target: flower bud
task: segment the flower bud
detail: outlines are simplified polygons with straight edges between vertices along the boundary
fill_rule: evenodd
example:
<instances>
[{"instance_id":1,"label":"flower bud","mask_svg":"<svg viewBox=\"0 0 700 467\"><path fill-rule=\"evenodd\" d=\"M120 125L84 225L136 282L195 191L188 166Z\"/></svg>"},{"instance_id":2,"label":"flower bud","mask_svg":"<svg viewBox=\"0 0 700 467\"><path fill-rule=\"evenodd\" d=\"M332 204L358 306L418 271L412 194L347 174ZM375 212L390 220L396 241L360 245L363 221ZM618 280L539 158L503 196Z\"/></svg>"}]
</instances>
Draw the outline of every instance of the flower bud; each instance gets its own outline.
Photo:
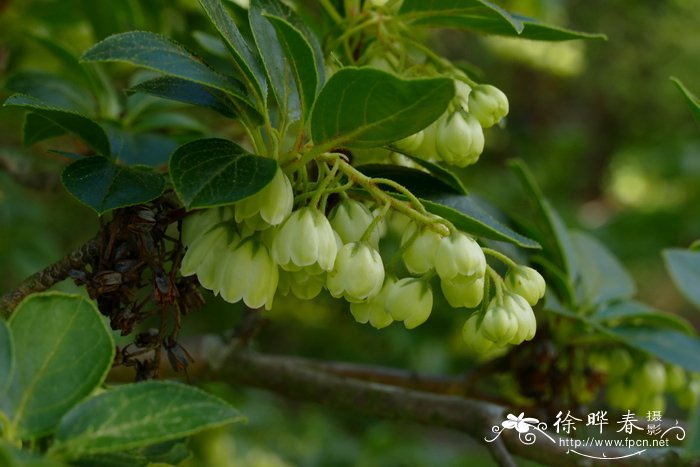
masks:
<instances>
[{"instance_id":1,"label":"flower bud","mask_svg":"<svg viewBox=\"0 0 700 467\"><path fill-rule=\"evenodd\" d=\"M360 202L352 199L347 199L340 202L331 212L329 216L330 225L339 236L344 244L355 242L359 241L368 227L372 222L374 217L368 208ZM370 237L370 242L372 246L378 245L379 237L379 233L375 230Z\"/></svg>"},{"instance_id":2,"label":"flower bud","mask_svg":"<svg viewBox=\"0 0 700 467\"><path fill-rule=\"evenodd\" d=\"M677 402L680 407L685 409L689 409L695 407L700 397L700 381L696 380L692 380L689 384L675 394L674 395Z\"/></svg>"},{"instance_id":3,"label":"flower bud","mask_svg":"<svg viewBox=\"0 0 700 467\"><path fill-rule=\"evenodd\" d=\"M361 302L378 294L383 284L385 274L382 260L378 252L366 244L353 242L345 245L338 251L333 269L328 273L327 282L327 287L332 296L338 298L343 297L350 302Z\"/></svg>"},{"instance_id":4,"label":"flower bud","mask_svg":"<svg viewBox=\"0 0 700 467\"><path fill-rule=\"evenodd\" d=\"M514 339L518 330L519 324L514 313L507 309L501 304L497 304L495 298L489 305L484 315L480 329L484 337L499 346L504 346Z\"/></svg>"},{"instance_id":5,"label":"flower bud","mask_svg":"<svg viewBox=\"0 0 700 467\"><path fill-rule=\"evenodd\" d=\"M447 113L444 114L427 127L422 130L423 136L420 146L416 150L415 154L411 154L422 159L430 161L437 161L439 158L436 148L437 129L440 121L447 118Z\"/></svg>"},{"instance_id":6,"label":"flower bud","mask_svg":"<svg viewBox=\"0 0 700 467\"><path fill-rule=\"evenodd\" d=\"M518 265L509 270L505 278L505 286L511 291L525 298L530 305L534 306L545 294L546 284L544 278L534 269L526 266Z\"/></svg>"},{"instance_id":7,"label":"flower bud","mask_svg":"<svg viewBox=\"0 0 700 467\"><path fill-rule=\"evenodd\" d=\"M403 278L394 283L388 291L386 301L386 311L397 321L404 321L404 326L408 329L413 329L426 321L430 315L432 310L433 300L432 291L429 284L419 279L409 278Z\"/></svg>"},{"instance_id":8,"label":"flower bud","mask_svg":"<svg viewBox=\"0 0 700 467\"><path fill-rule=\"evenodd\" d=\"M462 337L467 346L468 350L472 353L477 355L481 355L486 353L493 349L496 345L491 341L485 338L478 327L478 314L474 313L466 321L462 329Z\"/></svg>"},{"instance_id":9,"label":"flower bud","mask_svg":"<svg viewBox=\"0 0 700 467\"><path fill-rule=\"evenodd\" d=\"M476 307L483 300L484 288L484 277L458 275L451 280L441 280L441 287L443 294L451 307L456 308L462 307L471 308Z\"/></svg>"},{"instance_id":10,"label":"flower bud","mask_svg":"<svg viewBox=\"0 0 700 467\"><path fill-rule=\"evenodd\" d=\"M327 218L317 209L310 207L304 207L292 213L275 234L272 252L274 260L284 269L290 271L298 270L304 267L316 265L323 271L331 271L338 248L336 242L335 234Z\"/></svg>"},{"instance_id":11,"label":"flower bud","mask_svg":"<svg viewBox=\"0 0 700 467\"><path fill-rule=\"evenodd\" d=\"M491 85L485 85L481 84L473 88L469 96L469 103L468 107L471 114L475 116L483 128L489 128L497 123L508 114L509 106L507 98L505 94L497 88Z\"/></svg>"},{"instance_id":12,"label":"flower bud","mask_svg":"<svg viewBox=\"0 0 700 467\"><path fill-rule=\"evenodd\" d=\"M350 304L350 311L357 322L364 324L368 322L377 329L381 329L389 325L393 322L393 318L386 310L386 302L388 292L396 281L393 277L387 277L379 294L363 302Z\"/></svg>"},{"instance_id":13,"label":"flower bud","mask_svg":"<svg viewBox=\"0 0 700 467\"><path fill-rule=\"evenodd\" d=\"M633 361L632 357L628 351L624 348L618 348L611 351L610 356L610 368L614 369L615 373L619 374L623 374L630 370L633 365Z\"/></svg>"},{"instance_id":14,"label":"flower bud","mask_svg":"<svg viewBox=\"0 0 700 467\"><path fill-rule=\"evenodd\" d=\"M608 384L606 391L606 398L609 404L613 407L621 409L630 409L636 406L639 400L638 392L633 388L629 387L623 380L618 380Z\"/></svg>"},{"instance_id":15,"label":"flower bud","mask_svg":"<svg viewBox=\"0 0 700 467\"><path fill-rule=\"evenodd\" d=\"M221 265L219 261L221 253L227 248L230 242L228 229L224 226L220 226L206 231L197 237L188 248L183 258L181 265L181 275L188 276L196 273L200 284L205 288L213 291L216 295L219 291L218 276Z\"/></svg>"},{"instance_id":16,"label":"flower bud","mask_svg":"<svg viewBox=\"0 0 700 467\"><path fill-rule=\"evenodd\" d=\"M469 110L468 107L469 96L471 92L472 88L468 84L463 81L459 80L454 80L455 88L455 97L459 103L460 106L466 110Z\"/></svg>"},{"instance_id":17,"label":"flower bud","mask_svg":"<svg viewBox=\"0 0 700 467\"><path fill-rule=\"evenodd\" d=\"M235 218L237 223L241 223L244 219L248 225L258 230L263 230L272 225L277 225L283 222L292 211L294 197L292 187L289 180L282 170L278 168L272 180L262 190L247 198L235 204Z\"/></svg>"},{"instance_id":18,"label":"flower bud","mask_svg":"<svg viewBox=\"0 0 700 467\"><path fill-rule=\"evenodd\" d=\"M461 167L465 167L476 162L483 151L484 145L484 138L483 129L475 117L462 111L458 111L446 118L439 121L436 131L435 142L437 155L440 159L449 164Z\"/></svg>"},{"instance_id":19,"label":"flower bud","mask_svg":"<svg viewBox=\"0 0 700 467\"><path fill-rule=\"evenodd\" d=\"M182 222L181 240L184 245L188 246L199 236L218 224L232 217L231 207L220 207L201 210L197 211L186 216Z\"/></svg>"},{"instance_id":20,"label":"flower bud","mask_svg":"<svg viewBox=\"0 0 700 467\"><path fill-rule=\"evenodd\" d=\"M646 394L653 395L663 393L666 387L666 371L663 364L656 360L647 360L634 374L636 385Z\"/></svg>"},{"instance_id":21,"label":"flower bud","mask_svg":"<svg viewBox=\"0 0 700 467\"><path fill-rule=\"evenodd\" d=\"M535 336L537 325L536 318L532 309L528 302L521 296L517 294L509 292L505 292L503 296L503 307L511 312L515 317L518 323L517 331L514 336L509 342L510 344L517 345L526 340L530 340Z\"/></svg>"},{"instance_id":22,"label":"flower bud","mask_svg":"<svg viewBox=\"0 0 700 467\"><path fill-rule=\"evenodd\" d=\"M484 254L477 242L471 237L461 232L455 232L449 236L442 238L435 252L435 269L442 280L453 280L457 275L467 276L484 277L486 269L486 262Z\"/></svg>"},{"instance_id":23,"label":"flower bud","mask_svg":"<svg viewBox=\"0 0 700 467\"><path fill-rule=\"evenodd\" d=\"M231 244L219 259L222 263L222 270L219 276L219 284L221 297L227 302L235 303L241 300L250 308L258 308L264 306L267 311L271 308L274 296L277 289L279 276L278 269L265 245L256 239L248 239L236 244Z\"/></svg>"},{"instance_id":24,"label":"flower bud","mask_svg":"<svg viewBox=\"0 0 700 467\"><path fill-rule=\"evenodd\" d=\"M415 222L411 222L406 230L405 230L401 240L401 246L404 250L402 256L405 264L409 272L413 274L423 274L429 271L434 267L435 261L435 254L442 237L436 232L426 226L418 226Z\"/></svg>"},{"instance_id":25,"label":"flower bud","mask_svg":"<svg viewBox=\"0 0 700 467\"><path fill-rule=\"evenodd\" d=\"M414 155L418 154L424 139L424 134L423 130L420 131L400 140L393 143L393 145L400 151L404 151L410 155Z\"/></svg>"},{"instance_id":26,"label":"flower bud","mask_svg":"<svg viewBox=\"0 0 700 467\"><path fill-rule=\"evenodd\" d=\"M668 365L666 369L666 390L671 392L676 391L683 389L686 385L687 381L685 370L681 367L677 365Z\"/></svg>"}]
</instances>

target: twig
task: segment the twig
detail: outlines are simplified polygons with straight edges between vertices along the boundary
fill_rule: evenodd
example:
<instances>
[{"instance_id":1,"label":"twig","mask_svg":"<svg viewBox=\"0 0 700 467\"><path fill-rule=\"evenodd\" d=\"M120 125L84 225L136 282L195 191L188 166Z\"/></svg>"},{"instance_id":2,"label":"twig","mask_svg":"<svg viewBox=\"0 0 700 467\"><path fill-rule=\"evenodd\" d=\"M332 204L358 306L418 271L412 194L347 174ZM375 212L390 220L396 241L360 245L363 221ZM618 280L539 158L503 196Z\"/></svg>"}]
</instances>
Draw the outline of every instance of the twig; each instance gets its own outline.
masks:
<instances>
[{"instance_id":1,"label":"twig","mask_svg":"<svg viewBox=\"0 0 700 467\"><path fill-rule=\"evenodd\" d=\"M12 290L8 292L0 297L0 314L6 318L10 316L15 307L28 295L32 293L44 291L59 282L67 278L70 270L83 267L84 265L93 261L99 253L100 247L102 241L100 233L98 235L84 244L61 259L29 277Z\"/></svg>"}]
</instances>

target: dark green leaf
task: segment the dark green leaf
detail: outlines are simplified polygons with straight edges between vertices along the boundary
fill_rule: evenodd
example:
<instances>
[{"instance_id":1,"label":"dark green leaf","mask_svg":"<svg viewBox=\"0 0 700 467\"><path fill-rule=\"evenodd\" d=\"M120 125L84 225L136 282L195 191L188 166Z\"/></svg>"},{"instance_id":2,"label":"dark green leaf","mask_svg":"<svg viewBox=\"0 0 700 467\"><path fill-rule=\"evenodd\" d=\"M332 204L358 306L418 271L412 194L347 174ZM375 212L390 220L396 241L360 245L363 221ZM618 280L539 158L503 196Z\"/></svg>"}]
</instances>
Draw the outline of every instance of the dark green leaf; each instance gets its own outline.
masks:
<instances>
[{"instance_id":1,"label":"dark green leaf","mask_svg":"<svg viewBox=\"0 0 700 467\"><path fill-rule=\"evenodd\" d=\"M316 96L318 79L314 54L310 44L307 41L301 31L297 30L294 26L285 20L279 17L265 14L265 18L274 26L285 53L288 62L292 69L294 80L296 87L299 91L301 102L301 109L303 120L308 118Z\"/></svg>"},{"instance_id":2,"label":"dark green leaf","mask_svg":"<svg viewBox=\"0 0 700 467\"><path fill-rule=\"evenodd\" d=\"M399 152L427 170L434 176L439 179L445 184L451 187L452 190L459 194L467 195L468 193L461 180L451 171L435 163L433 163L407 153L405 151L391 147L394 152Z\"/></svg>"},{"instance_id":3,"label":"dark green leaf","mask_svg":"<svg viewBox=\"0 0 700 467\"><path fill-rule=\"evenodd\" d=\"M177 132L193 133L199 135L203 135L209 133L210 129L206 124L195 116L176 112L167 111L153 114L148 114L140 117L137 122L132 125L130 130L135 133L144 133L156 130L164 130L170 133Z\"/></svg>"},{"instance_id":4,"label":"dark green leaf","mask_svg":"<svg viewBox=\"0 0 700 467\"><path fill-rule=\"evenodd\" d=\"M252 155L236 144L227 140L214 138L193 141L182 146L173 153L170 160L170 173L175 190L187 209L209 207L230 204L248 197L258 192L271 181L277 169L277 164L273 159Z\"/></svg>"},{"instance_id":5,"label":"dark green leaf","mask_svg":"<svg viewBox=\"0 0 700 467\"><path fill-rule=\"evenodd\" d=\"M8 393L8 398L12 410L10 416L13 432L21 439L33 438L47 433L57 425L59 420L68 410L94 390L104 379L111 366L114 355L114 343L102 317L93 303L79 296L56 293L42 293L28 296L16 309L9 322L14 338L16 358L16 367Z\"/></svg>"},{"instance_id":6,"label":"dark green leaf","mask_svg":"<svg viewBox=\"0 0 700 467\"><path fill-rule=\"evenodd\" d=\"M667 268L675 284L687 299L696 307L700 310L700 251L692 251L677 249L669 249L664 251L664 257Z\"/></svg>"},{"instance_id":7,"label":"dark green leaf","mask_svg":"<svg viewBox=\"0 0 700 467\"><path fill-rule=\"evenodd\" d=\"M519 37L532 40L549 41L562 41L582 39L586 39L607 40L607 35L599 33L588 33L546 24L534 19L518 15L511 15L521 21L524 27ZM507 35L514 35L509 30Z\"/></svg>"},{"instance_id":8,"label":"dark green leaf","mask_svg":"<svg viewBox=\"0 0 700 467\"><path fill-rule=\"evenodd\" d=\"M237 81L216 72L207 65L199 58L174 41L155 33L140 31L133 31L111 36L100 42L85 52L82 58L84 61L101 62L117 61L129 63L206 86L212 87L241 99L246 95L245 91Z\"/></svg>"},{"instance_id":9,"label":"dark green leaf","mask_svg":"<svg viewBox=\"0 0 700 467\"><path fill-rule=\"evenodd\" d=\"M108 454L99 454L82 456L78 459L72 460L70 464L73 467L147 467L150 463L149 459L137 452L112 452Z\"/></svg>"},{"instance_id":10,"label":"dark green leaf","mask_svg":"<svg viewBox=\"0 0 700 467\"><path fill-rule=\"evenodd\" d=\"M249 84L257 90L260 96L265 97L267 92L267 87L265 75L263 68L260 62L260 58L252 49L241 34L232 18L226 10L221 0L198 0L217 30L229 46L234 59L243 75L246 77Z\"/></svg>"},{"instance_id":11,"label":"dark green leaf","mask_svg":"<svg viewBox=\"0 0 700 467\"><path fill-rule=\"evenodd\" d=\"M688 334L693 334L694 332L691 324L676 314L660 311L646 304L632 300L627 300L611 304L597 312L590 318L595 321L609 325L638 325L645 324L651 326L656 325L661 328L670 328Z\"/></svg>"},{"instance_id":12,"label":"dark green leaf","mask_svg":"<svg viewBox=\"0 0 700 467\"><path fill-rule=\"evenodd\" d=\"M151 167L156 167L167 164L169 157L177 147L177 143L172 138L156 133L135 133L116 127L108 127L108 131L112 148L112 152L117 159L127 165L145 165Z\"/></svg>"},{"instance_id":13,"label":"dark green leaf","mask_svg":"<svg viewBox=\"0 0 700 467\"><path fill-rule=\"evenodd\" d=\"M587 305L598 305L613 300L633 297L637 289L631 277L613 254L601 243L593 237L580 231L571 231L569 236L571 240L580 275L582 296L579 301Z\"/></svg>"},{"instance_id":14,"label":"dark green leaf","mask_svg":"<svg viewBox=\"0 0 700 467\"><path fill-rule=\"evenodd\" d=\"M700 458L700 404L696 404L689 417L689 421L687 427L687 437L685 441L683 455L690 459L696 459Z\"/></svg>"},{"instance_id":15,"label":"dark green leaf","mask_svg":"<svg viewBox=\"0 0 700 467\"><path fill-rule=\"evenodd\" d=\"M125 385L93 397L81 403L64 416L57 430L54 450L75 458L85 455L125 450L188 436L203 430L244 420L237 411L227 403L197 388L178 383L162 381L149 381L141 383Z\"/></svg>"},{"instance_id":16,"label":"dark green leaf","mask_svg":"<svg viewBox=\"0 0 700 467\"><path fill-rule=\"evenodd\" d=\"M210 108L227 117L232 118L236 118L235 107L228 95L220 90L191 81L168 76L163 76L143 82L128 89L126 93L130 94L138 92L149 94L166 99L178 101Z\"/></svg>"},{"instance_id":17,"label":"dark green leaf","mask_svg":"<svg viewBox=\"0 0 700 467\"><path fill-rule=\"evenodd\" d=\"M298 119L301 114L301 101L298 87L293 78L289 63L282 43L275 28L262 14L271 13L284 14L283 10L289 9L278 1L264 0L254 0L250 3L248 18L255 43L276 101L281 112L287 114L292 121Z\"/></svg>"},{"instance_id":18,"label":"dark green leaf","mask_svg":"<svg viewBox=\"0 0 700 467\"><path fill-rule=\"evenodd\" d=\"M441 21L451 18L462 27L487 32L492 32L496 30L509 30L516 35L522 32L524 26L521 21L502 8L490 2L483 0L404 0L398 13L416 24L442 27Z\"/></svg>"},{"instance_id":19,"label":"dark green leaf","mask_svg":"<svg viewBox=\"0 0 700 467\"><path fill-rule=\"evenodd\" d=\"M55 123L66 131L75 135L82 139L99 154L110 156L110 147L108 139L102 127L96 122L89 118L69 110L55 108L37 99L24 95L16 94L9 97L4 104L6 106L16 106L26 108L43 117Z\"/></svg>"},{"instance_id":20,"label":"dark green leaf","mask_svg":"<svg viewBox=\"0 0 700 467\"><path fill-rule=\"evenodd\" d=\"M632 347L649 353L669 363L681 366L687 370L700 373L700 361L697 357L700 353L700 339L678 331L661 329L657 327L642 327L624 326L610 330L611 334Z\"/></svg>"},{"instance_id":21,"label":"dark green leaf","mask_svg":"<svg viewBox=\"0 0 700 467\"><path fill-rule=\"evenodd\" d=\"M30 96L54 108L72 111L80 114L89 115L93 114L95 107L89 93L63 78L54 74L37 71L21 71L10 76L4 83L5 89L14 93Z\"/></svg>"},{"instance_id":22,"label":"dark green leaf","mask_svg":"<svg viewBox=\"0 0 700 467\"><path fill-rule=\"evenodd\" d=\"M27 450L22 450L15 446L4 440L0 439L0 466L5 467L68 467L64 463L45 457L41 457Z\"/></svg>"},{"instance_id":23,"label":"dark green leaf","mask_svg":"<svg viewBox=\"0 0 700 467\"><path fill-rule=\"evenodd\" d=\"M103 157L97 156L77 160L64 169L62 176L62 181L67 190L80 201L101 215L109 210L151 201L161 195L164 189L165 183L163 176L145 167L128 167Z\"/></svg>"},{"instance_id":24,"label":"dark green leaf","mask_svg":"<svg viewBox=\"0 0 700 467\"><path fill-rule=\"evenodd\" d=\"M51 120L45 118L40 115L30 112L25 115L25 120L23 128L23 141L25 146L27 147L41 141L66 134L65 130Z\"/></svg>"},{"instance_id":25,"label":"dark green leaf","mask_svg":"<svg viewBox=\"0 0 700 467\"><path fill-rule=\"evenodd\" d=\"M547 255L551 261L560 266L568 276L570 284L576 284L578 280L578 273L575 261L575 254L572 242L567 227L559 215L542 193L535 181L533 176L523 161L518 159L510 161L509 165L518 177L537 208L536 223L542 235L543 253Z\"/></svg>"},{"instance_id":26,"label":"dark green leaf","mask_svg":"<svg viewBox=\"0 0 700 467\"><path fill-rule=\"evenodd\" d=\"M14 369L15 362L13 338L9 328L7 324L4 320L0 319L0 397L1 399L9 385Z\"/></svg>"},{"instance_id":27,"label":"dark green leaf","mask_svg":"<svg viewBox=\"0 0 700 467\"><path fill-rule=\"evenodd\" d=\"M311 134L316 145L322 144L330 146L345 145L350 147L367 148L385 145L413 134L427 126L438 118L444 112L454 96L454 85L452 80L447 78L413 79L403 79L389 73L373 68L346 67L335 73L328 81L319 94L312 112L311 121Z\"/></svg>"},{"instance_id":28,"label":"dark green leaf","mask_svg":"<svg viewBox=\"0 0 700 467\"><path fill-rule=\"evenodd\" d=\"M157 462L166 463L174 465L178 465L185 460L191 457L192 453L188 448L186 442L182 440L177 439L148 446L141 451L144 456L152 462Z\"/></svg>"},{"instance_id":29,"label":"dark green leaf","mask_svg":"<svg viewBox=\"0 0 700 467\"><path fill-rule=\"evenodd\" d=\"M671 77L671 79L682 93L691 112L696 121L700 124L700 101L679 79Z\"/></svg>"},{"instance_id":30,"label":"dark green leaf","mask_svg":"<svg viewBox=\"0 0 700 467\"><path fill-rule=\"evenodd\" d=\"M540 248L539 244L533 240L519 234L500 222L485 211L468 196L447 194L429 198L431 201L421 200L429 211L446 219L452 223L459 229L467 233L480 237L511 243L524 248Z\"/></svg>"}]
</instances>

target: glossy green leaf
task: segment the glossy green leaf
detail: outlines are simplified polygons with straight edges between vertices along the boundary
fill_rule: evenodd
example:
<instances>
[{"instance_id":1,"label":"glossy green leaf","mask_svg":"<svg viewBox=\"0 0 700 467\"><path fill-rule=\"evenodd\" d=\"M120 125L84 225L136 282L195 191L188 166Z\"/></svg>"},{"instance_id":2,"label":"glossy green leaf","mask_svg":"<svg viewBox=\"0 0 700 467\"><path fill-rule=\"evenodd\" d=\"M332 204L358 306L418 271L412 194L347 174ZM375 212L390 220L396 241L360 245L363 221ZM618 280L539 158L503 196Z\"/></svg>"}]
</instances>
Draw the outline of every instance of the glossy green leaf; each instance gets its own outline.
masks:
<instances>
[{"instance_id":1,"label":"glossy green leaf","mask_svg":"<svg viewBox=\"0 0 700 467\"><path fill-rule=\"evenodd\" d=\"M679 79L672 77L671 79L676 85L683 95L690 110L692 114L696 121L700 124L700 99L687 88Z\"/></svg>"},{"instance_id":2,"label":"glossy green leaf","mask_svg":"<svg viewBox=\"0 0 700 467\"><path fill-rule=\"evenodd\" d=\"M16 360L16 367L8 392L8 397L11 408L10 418L13 432L21 439L33 438L50 432L69 409L92 392L104 379L111 366L114 355L114 342L103 318L93 303L79 296L56 293L33 294L18 305L9 322L14 337Z\"/></svg>"},{"instance_id":3,"label":"glossy green leaf","mask_svg":"<svg viewBox=\"0 0 700 467\"><path fill-rule=\"evenodd\" d=\"M618 302L612 303L596 312L591 319L597 322L603 323L608 326L627 325L646 325L672 329L688 334L694 334L693 326L686 320L675 314L658 310L646 304L632 300L625 300Z\"/></svg>"},{"instance_id":4,"label":"glossy green leaf","mask_svg":"<svg viewBox=\"0 0 700 467\"><path fill-rule=\"evenodd\" d=\"M675 284L683 294L696 308L700 309L700 251L695 251L676 249L668 249L663 253L667 269L669 272Z\"/></svg>"},{"instance_id":5,"label":"glossy green leaf","mask_svg":"<svg viewBox=\"0 0 700 467\"><path fill-rule=\"evenodd\" d=\"M302 32L295 28L292 24L277 16L265 15L266 19L273 25L285 53L286 59L292 69L295 84L299 93L301 109L303 120L307 119L311 111L316 95L318 79L316 70L317 68L312 48L305 38Z\"/></svg>"},{"instance_id":6,"label":"glossy green leaf","mask_svg":"<svg viewBox=\"0 0 700 467\"><path fill-rule=\"evenodd\" d=\"M54 108L70 111L84 115L92 115L96 109L90 93L58 75L40 71L20 71L9 76L5 82L3 87L10 92L30 96Z\"/></svg>"},{"instance_id":7,"label":"glossy green leaf","mask_svg":"<svg viewBox=\"0 0 700 467\"><path fill-rule=\"evenodd\" d=\"M218 89L187 80L169 76L163 76L140 83L128 89L126 93L131 94L139 92L167 99L201 106L209 108L227 117L232 118L236 118L235 106L228 95Z\"/></svg>"},{"instance_id":8,"label":"glossy green leaf","mask_svg":"<svg viewBox=\"0 0 700 467\"><path fill-rule=\"evenodd\" d=\"M178 383L162 381L149 381L119 387L91 398L76 406L62 418L56 433L56 444L53 449L72 458L93 454L125 450L188 436L203 430L244 420L237 411L226 402L197 388Z\"/></svg>"},{"instance_id":9,"label":"glossy green leaf","mask_svg":"<svg viewBox=\"0 0 700 467\"><path fill-rule=\"evenodd\" d=\"M221 0L199 0L200 4L219 33L228 45L235 61L240 71L246 78L249 84L255 88L260 96L265 97L267 93L267 85L264 71L258 54L254 52L252 48L242 35L232 18L227 11Z\"/></svg>"},{"instance_id":10,"label":"glossy green leaf","mask_svg":"<svg viewBox=\"0 0 700 467\"><path fill-rule=\"evenodd\" d=\"M173 138L157 133L137 133L116 127L108 127L108 132L114 156L121 162L127 165L145 165L151 167L158 167L167 164L169 158L173 151L177 148L178 144Z\"/></svg>"},{"instance_id":11,"label":"glossy green leaf","mask_svg":"<svg viewBox=\"0 0 700 467\"><path fill-rule=\"evenodd\" d=\"M170 160L170 173L175 190L187 209L209 207L230 204L248 197L258 192L271 181L277 169L277 164L273 159L252 155L236 144L224 139L213 138L193 141L182 146L173 153Z\"/></svg>"},{"instance_id":12,"label":"glossy green leaf","mask_svg":"<svg viewBox=\"0 0 700 467\"><path fill-rule=\"evenodd\" d=\"M651 354L669 363L677 365L694 372L700 372L700 361L697 357L700 353L700 339L674 330L659 329L658 327L625 326L616 328L610 330L610 334L632 347Z\"/></svg>"},{"instance_id":13,"label":"glossy green leaf","mask_svg":"<svg viewBox=\"0 0 700 467\"><path fill-rule=\"evenodd\" d=\"M347 67L338 71L329 79L317 98L311 117L311 134L316 145L322 144L332 147L339 145L362 148L382 146L411 135L424 128L437 119L444 112L454 96L454 85L452 80L447 78L413 79L404 79L389 73L373 68L363 68Z\"/></svg>"},{"instance_id":14,"label":"glossy green leaf","mask_svg":"<svg viewBox=\"0 0 700 467\"><path fill-rule=\"evenodd\" d=\"M288 8L278 1L270 0L254 0L250 3L248 18L254 40L268 79L270 87L281 113L287 114L292 122L301 116L301 101L297 84L293 78L289 63L281 40L274 26L263 16L270 13L283 15Z\"/></svg>"},{"instance_id":15,"label":"glossy green leaf","mask_svg":"<svg viewBox=\"0 0 700 467\"><path fill-rule=\"evenodd\" d=\"M578 271L575 262L576 255L568 230L564 222L548 200L543 195L532 174L523 161L515 159L509 162L510 167L518 177L534 203L537 210L535 218L535 224L543 238L538 238L543 248L543 253L547 255L551 261L560 266L567 276L572 285L578 282Z\"/></svg>"},{"instance_id":16,"label":"glossy green leaf","mask_svg":"<svg viewBox=\"0 0 700 467\"><path fill-rule=\"evenodd\" d=\"M357 169L367 176L374 178L387 178L396 182L407 188L416 195L425 197L431 195L450 193L458 193L453 186L430 173L417 169L389 164L366 164L357 166ZM388 191L392 187L385 187Z\"/></svg>"},{"instance_id":17,"label":"glossy green leaf","mask_svg":"<svg viewBox=\"0 0 700 467\"><path fill-rule=\"evenodd\" d=\"M415 156L408 154L404 151L392 147L391 149L402 154L410 159L414 162L430 172L434 176L450 187L454 191L459 194L466 195L468 194L467 190L460 179L451 171L435 163L430 162Z\"/></svg>"},{"instance_id":18,"label":"glossy green leaf","mask_svg":"<svg viewBox=\"0 0 700 467\"><path fill-rule=\"evenodd\" d=\"M512 16L521 21L523 25L523 31L517 36L526 39L544 41L562 41L583 39L590 40L607 40L607 35L600 33L589 33L551 25L546 24L536 19L526 17L512 14ZM509 30L506 34L500 33L502 35L514 35ZM499 34L497 31L492 33Z\"/></svg>"},{"instance_id":19,"label":"glossy green leaf","mask_svg":"<svg viewBox=\"0 0 700 467\"><path fill-rule=\"evenodd\" d=\"M62 181L67 190L81 202L96 211L100 215L110 210L151 201L162 194L165 186L165 181L162 175L146 167L136 166L129 167L100 156L82 158L72 163L63 170Z\"/></svg>"},{"instance_id":20,"label":"glossy green leaf","mask_svg":"<svg viewBox=\"0 0 700 467\"><path fill-rule=\"evenodd\" d=\"M571 231L569 235L580 274L580 283L581 293L580 302L587 305L599 305L613 300L633 297L637 289L632 278L612 253L600 242L592 236L580 231Z\"/></svg>"},{"instance_id":21,"label":"glossy green leaf","mask_svg":"<svg viewBox=\"0 0 700 467\"><path fill-rule=\"evenodd\" d=\"M237 81L218 73L212 69L200 59L179 44L163 36L154 33L142 31L132 31L111 36L98 43L84 53L82 60L93 62L124 62L161 72L165 74L214 88L240 98L246 95L245 91Z\"/></svg>"},{"instance_id":22,"label":"glossy green leaf","mask_svg":"<svg viewBox=\"0 0 700 467\"><path fill-rule=\"evenodd\" d=\"M0 319L0 399L1 399L8 387L14 370L15 361L13 337L7 324L4 320Z\"/></svg>"},{"instance_id":23,"label":"glossy green leaf","mask_svg":"<svg viewBox=\"0 0 700 467\"><path fill-rule=\"evenodd\" d=\"M405 20L412 21L416 24L432 26L442 26L440 20L451 17L460 23L461 27L488 32L493 30L510 29L516 34L524 30L521 21L499 6L484 0L404 0L399 11Z\"/></svg>"},{"instance_id":24,"label":"glossy green leaf","mask_svg":"<svg viewBox=\"0 0 700 467\"><path fill-rule=\"evenodd\" d=\"M16 94L9 97L4 104L6 106L15 106L27 109L53 122L62 128L67 132L75 135L83 140L98 153L106 156L110 156L110 147L108 139L103 128L96 122L89 118L69 110L55 108L35 98L20 94Z\"/></svg>"},{"instance_id":25,"label":"glossy green leaf","mask_svg":"<svg viewBox=\"0 0 700 467\"><path fill-rule=\"evenodd\" d=\"M25 115L25 120L23 128L23 144L27 147L44 140L49 139L66 134L65 130L51 120L45 118L40 115L30 112Z\"/></svg>"},{"instance_id":26,"label":"glossy green leaf","mask_svg":"<svg viewBox=\"0 0 700 467\"><path fill-rule=\"evenodd\" d=\"M484 210L468 196L443 194L438 196L432 197L428 200L421 200L429 211L446 219L455 225L458 229L475 236L511 243L524 248L538 249L540 245L535 241L517 233L489 214Z\"/></svg>"}]
</instances>

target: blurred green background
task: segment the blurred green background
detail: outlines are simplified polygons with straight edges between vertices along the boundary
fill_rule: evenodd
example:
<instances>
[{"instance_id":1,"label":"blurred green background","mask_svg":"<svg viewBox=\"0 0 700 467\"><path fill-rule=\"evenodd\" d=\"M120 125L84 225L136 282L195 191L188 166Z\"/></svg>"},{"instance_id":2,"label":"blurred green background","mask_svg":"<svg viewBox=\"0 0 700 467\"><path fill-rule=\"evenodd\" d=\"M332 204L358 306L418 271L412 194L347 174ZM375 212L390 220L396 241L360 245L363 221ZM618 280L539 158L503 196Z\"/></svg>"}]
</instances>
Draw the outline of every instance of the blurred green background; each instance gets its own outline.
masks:
<instances>
[{"instance_id":1,"label":"blurred green background","mask_svg":"<svg viewBox=\"0 0 700 467\"><path fill-rule=\"evenodd\" d=\"M496 2L511 10L576 29L607 34L608 42L533 43L481 37L458 31L437 31L432 39L434 47L455 61L468 61L483 82L494 84L509 96L511 112L504 128L489 129L486 149L479 164L461 172L470 190L507 211L517 212L525 200L518 184L505 165L509 158L520 157L530 165L543 190L571 227L583 228L602 240L628 267L638 282L640 299L664 310L675 311L700 324L670 281L659 253L666 247L686 247L700 236L700 132L669 76L681 78L690 89L700 93L700 10L694 0L605 1L601 0L516 0ZM249 424L202 435L193 442L200 459L189 465L286 466L424 466L491 465L486 451L463 434L387 422L282 400L269 394L212 383L207 387L234 402L249 419ZM460 374L472 365L460 345L459 332L464 316L437 312L426 325L409 332L395 325L381 331L355 324L347 309L328 297L314 302L280 301L257 345L263 351L400 367L433 374ZM84 0L0 0L0 89L18 72L29 70L63 74L60 63L27 36L29 32L49 37L79 54L107 34L134 29L158 31L199 50L190 32L209 29L193 0L102 0L98 4ZM0 294L91 237L98 227L97 217L62 190L29 190L0 170ZM15 109L0 108L0 158L20 172L45 171L55 178L65 161L47 152L54 142L23 148L21 140L22 114ZM212 298L202 313L187 317L185 333L217 332L236 322L242 312ZM187 109L222 135L232 131L211 115ZM118 89L124 89L131 69L116 67L109 69ZM0 90L1 99L10 93Z\"/></svg>"}]
</instances>

